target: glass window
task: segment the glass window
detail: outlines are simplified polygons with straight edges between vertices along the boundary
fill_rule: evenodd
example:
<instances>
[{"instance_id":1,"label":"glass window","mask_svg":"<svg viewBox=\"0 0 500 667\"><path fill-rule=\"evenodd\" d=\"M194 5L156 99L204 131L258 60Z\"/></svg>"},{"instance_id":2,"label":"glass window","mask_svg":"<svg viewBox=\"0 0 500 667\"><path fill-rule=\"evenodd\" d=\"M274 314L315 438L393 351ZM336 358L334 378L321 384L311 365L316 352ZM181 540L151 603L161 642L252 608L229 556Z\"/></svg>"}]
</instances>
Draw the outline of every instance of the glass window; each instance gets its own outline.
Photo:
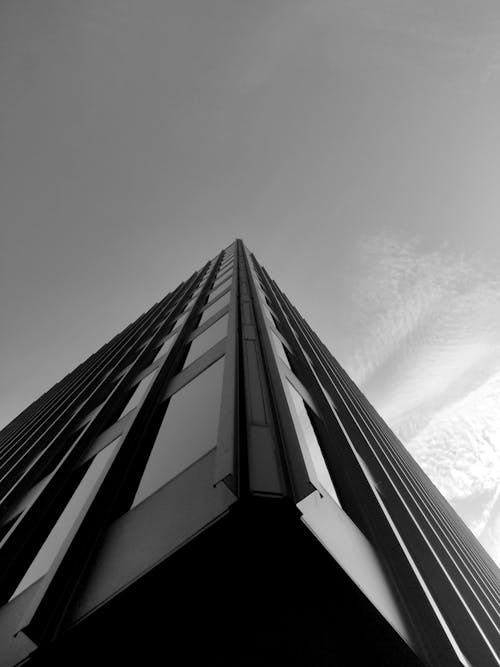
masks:
<instances>
[{"instance_id":1,"label":"glass window","mask_svg":"<svg viewBox=\"0 0 500 667\"><path fill-rule=\"evenodd\" d=\"M227 281L231 281L230 280L232 276L232 273L228 273L215 281L212 287L212 290L216 289L221 285Z\"/></svg>"},{"instance_id":2,"label":"glass window","mask_svg":"<svg viewBox=\"0 0 500 667\"><path fill-rule=\"evenodd\" d=\"M151 383L156 373L152 372L146 376L136 385L135 389L129 399L125 406L118 417L119 419L136 407L139 403L145 394Z\"/></svg>"},{"instance_id":3,"label":"glass window","mask_svg":"<svg viewBox=\"0 0 500 667\"><path fill-rule=\"evenodd\" d=\"M316 477L326 492L339 504L340 504L323 457L317 438L303 399L290 382L288 382L291 396L300 425L299 439L305 444L309 453Z\"/></svg>"},{"instance_id":4,"label":"glass window","mask_svg":"<svg viewBox=\"0 0 500 667\"><path fill-rule=\"evenodd\" d=\"M230 286L231 285L232 277L232 272L229 272L223 276L219 280L219 278L216 279L211 287L211 291L217 290L220 286L224 284L226 288Z\"/></svg>"},{"instance_id":5,"label":"glass window","mask_svg":"<svg viewBox=\"0 0 500 667\"><path fill-rule=\"evenodd\" d=\"M44 542L13 594L11 598L16 596L41 577L46 574L59 550L67 536L74 522L84 507L86 502L106 464L115 450L119 440L116 440L95 456L74 493Z\"/></svg>"},{"instance_id":6,"label":"glass window","mask_svg":"<svg viewBox=\"0 0 500 667\"><path fill-rule=\"evenodd\" d=\"M221 285L215 286L215 284L212 290L209 295L211 300L215 298L221 294L226 290L231 287L231 282L229 281L225 281L220 284Z\"/></svg>"},{"instance_id":7,"label":"glass window","mask_svg":"<svg viewBox=\"0 0 500 667\"><path fill-rule=\"evenodd\" d=\"M191 342L189 352L184 363L184 367L186 367L205 352L227 335L228 315L226 314L219 319Z\"/></svg>"},{"instance_id":8,"label":"glass window","mask_svg":"<svg viewBox=\"0 0 500 667\"><path fill-rule=\"evenodd\" d=\"M230 291L228 293L222 296L214 302L211 301L209 306L202 311L202 316L200 321L199 326L204 323L217 312L229 304L230 298Z\"/></svg>"},{"instance_id":9,"label":"glass window","mask_svg":"<svg viewBox=\"0 0 500 667\"><path fill-rule=\"evenodd\" d=\"M219 279L223 276L227 274L228 275L233 272L232 271L232 263L230 263L221 267L220 267L217 273L217 279Z\"/></svg>"},{"instance_id":10,"label":"glass window","mask_svg":"<svg viewBox=\"0 0 500 667\"><path fill-rule=\"evenodd\" d=\"M209 451L216 446L224 365L224 358L221 358L175 394L170 400L133 503L132 507L139 503Z\"/></svg>"}]
</instances>

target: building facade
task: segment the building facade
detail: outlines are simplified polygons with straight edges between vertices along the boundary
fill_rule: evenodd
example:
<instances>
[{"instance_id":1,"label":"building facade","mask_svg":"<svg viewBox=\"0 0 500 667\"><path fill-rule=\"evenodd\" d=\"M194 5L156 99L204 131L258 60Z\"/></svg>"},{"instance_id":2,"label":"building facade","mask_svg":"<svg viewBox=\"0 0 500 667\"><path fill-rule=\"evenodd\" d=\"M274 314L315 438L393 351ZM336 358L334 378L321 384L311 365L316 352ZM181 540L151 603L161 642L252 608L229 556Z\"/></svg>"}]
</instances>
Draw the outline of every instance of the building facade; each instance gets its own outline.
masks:
<instances>
[{"instance_id":1,"label":"building facade","mask_svg":"<svg viewBox=\"0 0 500 667\"><path fill-rule=\"evenodd\" d=\"M254 256L238 239L28 407L0 433L0 665L55 665L126 662L221 665L410 665L484 667L500 665L500 585L498 568Z\"/></svg>"}]
</instances>

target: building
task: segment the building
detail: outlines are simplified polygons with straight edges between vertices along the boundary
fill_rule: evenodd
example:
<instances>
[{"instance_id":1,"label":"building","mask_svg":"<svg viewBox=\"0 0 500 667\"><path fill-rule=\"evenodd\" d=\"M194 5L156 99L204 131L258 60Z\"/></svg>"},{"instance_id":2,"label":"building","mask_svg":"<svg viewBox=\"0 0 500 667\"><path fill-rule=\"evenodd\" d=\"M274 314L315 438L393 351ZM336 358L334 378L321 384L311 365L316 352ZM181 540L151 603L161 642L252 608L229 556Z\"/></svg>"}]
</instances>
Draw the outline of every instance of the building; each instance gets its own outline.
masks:
<instances>
[{"instance_id":1,"label":"building","mask_svg":"<svg viewBox=\"0 0 500 667\"><path fill-rule=\"evenodd\" d=\"M489 667L500 664L499 576L496 566L282 292L240 241L236 241L135 321L20 414L0 435L1 544L0 665L49 665L126 663L230 665L409 665Z\"/></svg>"}]
</instances>

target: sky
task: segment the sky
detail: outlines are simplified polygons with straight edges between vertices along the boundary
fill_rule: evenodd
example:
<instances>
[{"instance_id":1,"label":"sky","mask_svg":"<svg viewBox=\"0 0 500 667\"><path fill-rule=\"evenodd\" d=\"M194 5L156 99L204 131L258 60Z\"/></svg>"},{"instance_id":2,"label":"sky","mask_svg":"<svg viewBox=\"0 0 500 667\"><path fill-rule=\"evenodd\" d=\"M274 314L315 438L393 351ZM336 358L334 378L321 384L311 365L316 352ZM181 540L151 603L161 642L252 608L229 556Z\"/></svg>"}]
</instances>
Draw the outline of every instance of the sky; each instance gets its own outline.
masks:
<instances>
[{"instance_id":1,"label":"sky","mask_svg":"<svg viewBox=\"0 0 500 667\"><path fill-rule=\"evenodd\" d=\"M497 0L253 0L141 0L4 0L0 5L0 282L1 330L0 425L7 421L238 236L244 240L496 560L500 563L500 225L500 6Z\"/></svg>"}]
</instances>

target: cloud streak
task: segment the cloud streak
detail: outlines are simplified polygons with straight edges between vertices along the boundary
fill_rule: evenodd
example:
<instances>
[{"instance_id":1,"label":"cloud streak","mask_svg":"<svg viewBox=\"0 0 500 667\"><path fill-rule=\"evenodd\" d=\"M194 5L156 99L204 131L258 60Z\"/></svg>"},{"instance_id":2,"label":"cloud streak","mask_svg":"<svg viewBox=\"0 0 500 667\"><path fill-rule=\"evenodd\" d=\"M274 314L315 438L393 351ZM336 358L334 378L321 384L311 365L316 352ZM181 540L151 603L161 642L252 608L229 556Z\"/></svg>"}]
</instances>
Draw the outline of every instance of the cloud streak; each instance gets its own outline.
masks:
<instances>
[{"instance_id":1,"label":"cloud streak","mask_svg":"<svg viewBox=\"0 0 500 667\"><path fill-rule=\"evenodd\" d=\"M355 334L352 357L347 369L408 448L425 471L495 558L500 561L500 377L500 284L493 267L483 266L477 258L458 255L447 246L432 252L424 250L417 240L402 241L385 234L364 238L360 250L360 278L353 294L355 316L352 324Z\"/></svg>"}]
</instances>

